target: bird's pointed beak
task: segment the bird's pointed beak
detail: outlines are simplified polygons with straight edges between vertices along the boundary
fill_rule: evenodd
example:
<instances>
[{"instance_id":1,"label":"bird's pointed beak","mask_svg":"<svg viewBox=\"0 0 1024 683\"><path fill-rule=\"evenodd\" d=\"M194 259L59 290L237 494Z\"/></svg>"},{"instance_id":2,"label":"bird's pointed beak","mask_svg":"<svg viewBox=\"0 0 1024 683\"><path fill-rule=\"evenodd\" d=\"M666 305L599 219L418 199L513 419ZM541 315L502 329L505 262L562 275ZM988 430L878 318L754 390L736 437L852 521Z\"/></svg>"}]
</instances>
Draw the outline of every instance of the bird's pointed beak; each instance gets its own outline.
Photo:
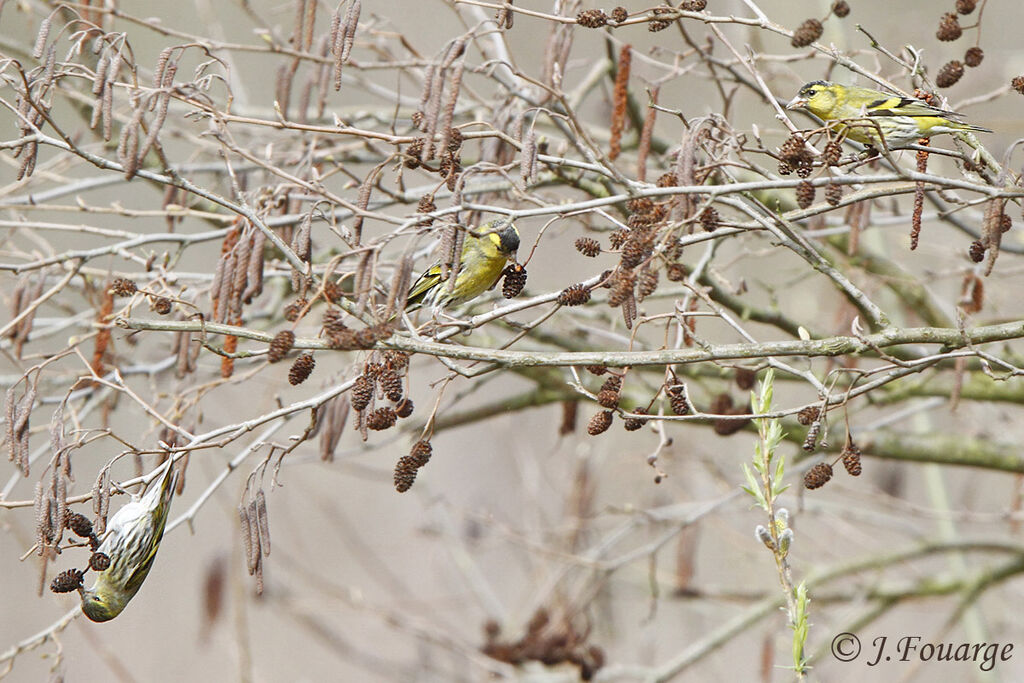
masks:
<instances>
[{"instance_id":1,"label":"bird's pointed beak","mask_svg":"<svg viewBox=\"0 0 1024 683\"><path fill-rule=\"evenodd\" d=\"M805 108L808 102L807 99L798 95L791 100L786 106L786 109L792 110Z\"/></svg>"}]
</instances>

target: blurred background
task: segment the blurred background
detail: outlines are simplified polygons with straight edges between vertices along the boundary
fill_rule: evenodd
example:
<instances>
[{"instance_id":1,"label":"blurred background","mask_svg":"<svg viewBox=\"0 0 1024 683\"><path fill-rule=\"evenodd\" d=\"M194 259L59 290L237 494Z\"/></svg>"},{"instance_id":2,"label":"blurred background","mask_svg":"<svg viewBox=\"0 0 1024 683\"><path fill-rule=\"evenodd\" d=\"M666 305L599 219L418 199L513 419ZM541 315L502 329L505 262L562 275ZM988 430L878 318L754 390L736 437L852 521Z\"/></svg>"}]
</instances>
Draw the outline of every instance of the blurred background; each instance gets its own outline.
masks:
<instances>
[{"instance_id":1,"label":"blurred background","mask_svg":"<svg viewBox=\"0 0 1024 683\"><path fill-rule=\"evenodd\" d=\"M47 363L32 420L30 450L38 454L27 479L6 459L0 466L0 669L7 680L571 681L581 679L580 659L597 669L594 680L792 680L792 642L773 556L754 534L766 515L741 488L758 439L752 424L731 435L715 434L710 420L664 422L588 436L587 422L600 408L573 386L596 393L603 379L563 367L453 379L436 358L413 355L406 387L418 410L409 421L364 439L348 426L327 462L315 437L279 458L310 423L308 409L231 434L223 446L194 450L155 567L123 616L103 625L78 617L60 631L50 631L79 601L47 589L57 571L86 564L85 549L68 548L44 565L36 552L35 486L48 463L49 422L56 405L88 371L92 344L51 361L92 329L106 274L153 280L201 307L222 251L219 237L180 248L171 242L139 246L90 260L84 275L43 306L23 354L5 340L0 374L11 393L29 368ZM1022 652L984 672L977 662L840 662L828 650L837 633L854 632L868 654L877 637L921 636L921 643L1001 643L1024 649L1024 626L1015 609L1022 598L1020 406L1024 390L1012 367L974 365L958 380L951 359L829 414L821 456L801 451L807 426L786 417L784 494L794 538L788 560L795 581L809 584L811 681L1012 681L1024 676ZM996 131L981 141L998 161L1024 132L1021 97L1008 86L1024 65L1014 26L1023 11L1017 3L989 2L962 18L963 38L940 43L934 32L954 3L849 1L850 16L825 19L818 48L791 48L789 35L745 21L760 13L785 31L829 14L831 2L708 0L709 24L691 17L655 33L643 21L595 31L574 24L561 84L565 92L585 91L576 111L601 150L607 145L616 55L627 42L633 49L630 91L644 113L648 88L660 86L658 103L688 120L719 113L774 174L770 155L789 135L761 94L694 56L695 44L749 79L739 59L756 55L756 70L775 96L786 101L809 79L871 84L829 61L832 49L909 92L907 72L869 42L907 59L910 44L930 74L978 43L985 60L940 95L971 121ZM175 79L186 83L210 56L231 92L230 114L272 122L299 2L106 3L102 9L28 1L0 3L0 55L29 67L41 22L52 12L58 59L71 62L69 11L126 35L139 73L119 77L148 87L161 49L209 40L217 45L186 52ZM17 264L110 242L87 228L143 234L168 232L164 187L73 160L52 146L41 150L34 176L17 180L16 72L7 64L0 117L4 264ZM495 15L488 2L365 2L340 93L330 89L323 116L302 121L330 127L336 115L357 128L404 136L420 99L422 71L455 38ZM172 334L113 328L110 367L122 368L127 388L162 410L192 400L180 425L194 434L236 424L330 391L360 372L366 352L318 352L312 378L291 387L288 364L239 359L233 380L221 382L222 358L202 350L186 378L168 371ZM864 252L833 263L904 326L936 325L925 310L934 306L956 327L971 240L980 232L985 206L958 206L958 225L929 203L920 248L907 250L911 193L876 199L860 236ZM764 235L751 231L682 257L690 269L706 257L715 283L756 310L771 310L824 336L849 334L857 312L826 279ZM187 118L189 96L227 111L227 87L215 79L208 91L178 90L161 141L172 164L223 166L222 149L246 172L244 192L284 181L261 177L260 162L281 164L307 180L330 165L305 160L329 135L233 120L218 135L208 117ZM166 432L124 391L105 388L80 399L67 429L100 436L74 452L69 496L87 494L107 460L128 448L154 449ZM530 272L526 295L554 292L615 266L614 254L587 260L572 247L576 238L614 230L607 214L582 211L552 223L549 214L517 219ZM543 80L555 22L527 12L571 17L596 5L524 1L500 40L519 73ZM616 310L600 304L558 312L539 329L565 340L565 350L625 350L631 338ZM70 74L50 113L86 150L115 160L118 128L131 116L127 86L118 89L115 137L106 143L88 126L89 88ZM985 289L985 308L972 325L1021 320L1018 204L1007 205L1015 225ZM501 128L496 80L484 52L470 51L457 120L469 132ZM334 149L346 171L329 171L324 187L351 202L388 143L353 136ZM701 411L724 393L743 406L751 393L734 378L735 361L676 367ZM259 486L265 491L272 549L264 547L262 595L249 571L237 508ZM525 209L587 199L578 185L551 178L534 188L485 194L478 203ZM862 477L841 472L821 490L806 490L801 477L813 463L836 460L848 423L864 452ZM272 332L284 327L279 309L293 299L287 262L277 258L260 309L245 323ZM418 438L437 401L432 459L405 494L394 491L394 466ZM678 116L659 113L647 178L653 180L670 168L685 131ZM438 185L438 177L412 169L396 182L394 160L384 171L395 204L370 207L396 217L412 215L417 204L398 194ZM352 214L312 227L316 267L344 251ZM172 229L187 235L228 228L235 216L213 204L195 205ZM531 621L545 633L551 662L489 656L529 637ZM812 386L789 375L776 379L774 405L788 410L818 400ZM879 360L794 357L789 365L823 380L834 367L877 367ZM627 375L631 407L645 403L661 389L663 367ZM396 224L370 218L364 234L384 241L383 283L408 240L385 241ZM720 319L696 318L701 344L738 343L743 339ZM494 349L515 333L494 324L455 338L459 344ZM670 289L641 302L641 315L669 315L683 295ZM547 118L537 125L553 156L580 157ZM805 229L846 234L850 217L839 211L802 222ZM733 313L759 342L793 339L775 326ZM643 327L636 348L676 347L676 333ZM13 293L26 274L6 267L0 273L6 308L17 311ZM186 176L232 197L230 181L194 169ZM933 157L929 172L959 180L963 164ZM294 327L301 339L319 335L321 307ZM316 41L329 34L334 4L318 4ZM988 349L1011 361L1020 357L1019 342L1010 339ZM634 121L625 134L634 142L619 168L636 178ZM111 470L114 482L137 476L129 456ZM124 314L156 319L143 296ZM510 347L528 351L553 342L534 335ZM564 432L567 403L578 407L576 429ZM63 186L71 190L31 203L25 197ZM527 309L508 318L524 326L541 314ZM483 152L475 146L463 150L464 167ZM632 16L646 16L647 5L625 4ZM29 231L50 222L78 229ZM913 152L900 152L896 161L912 169ZM493 294L476 311L507 303ZM251 455L230 468L228 463L262 440ZM517 154L505 170L518 183ZM90 502L72 508L93 516Z\"/></svg>"}]
</instances>

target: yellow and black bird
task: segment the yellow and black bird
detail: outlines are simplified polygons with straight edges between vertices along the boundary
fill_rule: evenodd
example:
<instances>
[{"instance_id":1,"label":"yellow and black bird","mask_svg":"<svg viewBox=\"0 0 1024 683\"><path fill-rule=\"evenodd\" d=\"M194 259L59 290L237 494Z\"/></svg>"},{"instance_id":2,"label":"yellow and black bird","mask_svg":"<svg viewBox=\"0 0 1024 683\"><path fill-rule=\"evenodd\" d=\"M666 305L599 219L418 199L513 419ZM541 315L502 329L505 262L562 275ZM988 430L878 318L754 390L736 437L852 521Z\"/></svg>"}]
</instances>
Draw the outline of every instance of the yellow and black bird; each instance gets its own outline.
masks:
<instances>
[{"instance_id":1,"label":"yellow and black bird","mask_svg":"<svg viewBox=\"0 0 1024 683\"><path fill-rule=\"evenodd\" d=\"M407 309L412 309L429 303L437 307L443 307L468 302L494 286L500 277L509 259L513 259L519 247L520 237L517 228L505 218L483 224L465 235L458 272L454 285L449 289L447 279L442 279L442 262L436 262L415 281L408 292Z\"/></svg>"},{"instance_id":2,"label":"yellow and black bird","mask_svg":"<svg viewBox=\"0 0 1024 683\"><path fill-rule=\"evenodd\" d=\"M989 129L960 121L962 114L937 108L920 99L905 97L867 88L848 86L821 80L806 83L787 105L787 109L805 109L824 121L850 121L834 126L841 133L845 133L848 138L865 144L879 146L879 132L887 147L893 149L911 144L922 138L929 138L934 135L970 132L994 132Z\"/></svg>"}]
</instances>

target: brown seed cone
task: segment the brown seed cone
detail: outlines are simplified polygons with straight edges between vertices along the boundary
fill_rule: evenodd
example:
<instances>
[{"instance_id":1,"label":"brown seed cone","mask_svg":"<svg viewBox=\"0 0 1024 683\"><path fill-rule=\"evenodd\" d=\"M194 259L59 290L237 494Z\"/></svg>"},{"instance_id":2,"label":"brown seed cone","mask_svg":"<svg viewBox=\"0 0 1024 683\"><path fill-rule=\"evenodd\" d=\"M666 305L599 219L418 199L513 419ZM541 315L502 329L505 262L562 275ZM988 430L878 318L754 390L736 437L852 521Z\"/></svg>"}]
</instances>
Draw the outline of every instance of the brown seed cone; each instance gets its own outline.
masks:
<instances>
[{"instance_id":1,"label":"brown seed cone","mask_svg":"<svg viewBox=\"0 0 1024 683\"><path fill-rule=\"evenodd\" d=\"M324 311L322 318L322 325L323 329L326 334L336 334L348 329L342 320L343 312L337 308L331 307Z\"/></svg>"},{"instance_id":2,"label":"brown seed cone","mask_svg":"<svg viewBox=\"0 0 1024 683\"><path fill-rule=\"evenodd\" d=\"M633 214L647 214L653 211L655 206L653 199L646 197L638 197L627 200L626 205L627 211Z\"/></svg>"},{"instance_id":3,"label":"brown seed cone","mask_svg":"<svg viewBox=\"0 0 1024 683\"><path fill-rule=\"evenodd\" d=\"M965 52L964 63L969 67L976 67L980 65L984 58L984 51L979 47L975 46L970 48Z\"/></svg>"},{"instance_id":4,"label":"brown seed cone","mask_svg":"<svg viewBox=\"0 0 1024 683\"><path fill-rule=\"evenodd\" d=\"M612 232L609 236L610 243L612 249L619 249L625 243L629 236L629 231L622 229Z\"/></svg>"},{"instance_id":5,"label":"brown seed cone","mask_svg":"<svg viewBox=\"0 0 1024 683\"><path fill-rule=\"evenodd\" d=\"M622 382L622 376L612 374L606 379L602 385L601 390L613 391L617 393L621 390Z\"/></svg>"},{"instance_id":6,"label":"brown seed cone","mask_svg":"<svg viewBox=\"0 0 1024 683\"><path fill-rule=\"evenodd\" d=\"M116 278L111 285L111 289L116 296L129 296L133 294L137 291L137 286L134 281L126 278Z\"/></svg>"},{"instance_id":7,"label":"brown seed cone","mask_svg":"<svg viewBox=\"0 0 1024 683\"><path fill-rule=\"evenodd\" d=\"M420 164L425 145L425 138L417 138L406 148L405 153L407 155L404 161L404 165L408 168L417 168ZM413 116L414 116L420 112L415 112Z\"/></svg>"},{"instance_id":8,"label":"brown seed cone","mask_svg":"<svg viewBox=\"0 0 1024 683\"><path fill-rule=\"evenodd\" d=\"M313 355L307 352L300 355L293 363L289 371L288 378L290 384L294 386L302 383L310 376L315 366L315 361Z\"/></svg>"},{"instance_id":9,"label":"brown seed cone","mask_svg":"<svg viewBox=\"0 0 1024 683\"><path fill-rule=\"evenodd\" d=\"M403 398L403 387L401 377L393 370L387 369L380 375L380 385L386 397L391 401L397 403Z\"/></svg>"},{"instance_id":10,"label":"brown seed cone","mask_svg":"<svg viewBox=\"0 0 1024 683\"><path fill-rule=\"evenodd\" d=\"M270 343L267 356L269 363L276 363L283 359L292 348L295 340L295 335L293 331L289 330L282 330L276 334Z\"/></svg>"},{"instance_id":11,"label":"brown seed cone","mask_svg":"<svg viewBox=\"0 0 1024 683\"><path fill-rule=\"evenodd\" d=\"M831 465L827 463L819 463L812 467L805 475L804 480L804 484L807 489L816 489L822 487L831 479L833 472Z\"/></svg>"},{"instance_id":12,"label":"brown seed cone","mask_svg":"<svg viewBox=\"0 0 1024 683\"><path fill-rule=\"evenodd\" d=\"M432 454L432 446L428 440L418 440L413 446L410 452L409 457L416 468L424 467L430 459Z\"/></svg>"},{"instance_id":13,"label":"brown seed cone","mask_svg":"<svg viewBox=\"0 0 1024 683\"><path fill-rule=\"evenodd\" d=\"M980 240L971 242L969 249L969 257L972 262L979 263L984 259L986 248L982 242Z\"/></svg>"},{"instance_id":14,"label":"brown seed cone","mask_svg":"<svg viewBox=\"0 0 1024 683\"><path fill-rule=\"evenodd\" d=\"M353 338L356 348L366 350L374 348L377 340L377 336L372 328L365 328L355 332Z\"/></svg>"},{"instance_id":15,"label":"brown seed cone","mask_svg":"<svg viewBox=\"0 0 1024 683\"><path fill-rule=\"evenodd\" d=\"M504 277L502 285L502 293L505 298L510 299L519 295L524 289L527 279L527 272L525 268L519 264L515 263L507 266L504 270Z\"/></svg>"},{"instance_id":16,"label":"brown seed cone","mask_svg":"<svg viewBox=\"0 0 1024 683\"><path fill-rule=\"evenodd\" d=\"M737 368L735 371L735 380L738 388L745 391L752 389L755 384L757 374L755 370L747 368Z\"/></svg>"},{"instance_id":17,"label":"brown seed cone","mask_svg":"<svg viewBox=\"0 0 1024 683\"><path fill-rule=\"evenodd\" d=\"M679 185L677 177L674 173L669 172L663 174L657 179L656 184L658 188L674 187Z\"/></svg>"},{"instance_id":18,"label":"brown seed cone","mask_svg":"<svg viewBox=\"0 0 1024 683\"><path fill-rule=\"evenodd\" d=\"M831 10L834 15L839 18L845 18L850 12L850 6L846 0L836 0L833 4Z\"/></svg>"},{"instance_id":19,"label":"brown seed cone","mask_svg":"<svg viewBox=\"0 0 1024 683\"><path fill-rule=\"evenodd\" d=\"M53 579L50 585L50 590L55 593L67 593L77 590L83 586L84 572L77 569L73 568L61 572Z\"/></svg>"},{"instance_id":20,"label":"brown seed cone","mask_svg":"<svg viewBox=\"0 0 1024 683\"><path fill-rule=\"evenodd\" d=\"M174 304L168 297L154 297L151 302L153 310L160 315L166 315L170 313Z\"/></svg>"},{"instance_id":21,"label":"brown seed cone","mask_svg":"<svg viewBox=\"0 0 1024 683\"><path fill-rule=\"evenodd\" d=\"M437 209L433 194L429 194L421 197L418 203L417 212L422 213L431 213Z\"/></svg>"},{"instance_id":22,"label":"brown seed cone","mask_svg":"<svg viewBox=\"0 0 1024 683\"><path fill-rule=\"evenodd\" d=\"M286 305L284 312L284 319L290 322L294 322L298 320L302 311L307 307L308 300L304 298L298 298Z\"/></svg>"},{"instance_id":23,"label":"brown seed cone","mask_svg":"<svg viewBox=\"0 0 1024 683\"><path fill-rule=\"evenodd\" d=\"M826 145L823 151L822 157L827 166L837 166L840 160L842 151L842 143L838 140L831 140Z\"/></svg>"},{"instance_id":24,"label":"brown seed cone","mask_svg":"<svg viewBox=\"0 0 1024 683\"><path fill-rule=\"evenodd\" d=\"M680 7L685 11L703 11L707 5L707 0L684 0Z\"/></svg>"},{"instance_id":25,"label":"brown seed cone","mask_svg":"<svg viewBox=\"0 0 1024 683\"><path fill-rule=\"evenodd\" d=\"M1024 76L1015 76L1011 81L1011 87L1020 94L1024 94Z\"/></svg>"},{"instance_id":26,"label":"brown seed cone","mask_svg":"<svg viewBox=\"0 0 1024 683\"><path fill-rule=\"evenodd\" d=\"M373 335L375 342L385 341L394 335L396 328L394 323L390 322L385 322L381 323L378 323L368 328Z\"/></svg>"},{"instance_id":27,"label":"brown seed cone","mask_svg":"<svg viewBox=\"0 0 1024 683\"><path fill-rule=\"evenodd\" d=\"M351 404L353 409L357 411L361 411L367 408L372 399L375 387L374 382L367 375L363 374L356 378L351 389Z\"/></svg>"},{"instance_id":28,"label":"brown seed cone","mask_svg":"<svg viewBox=\"0 0 1024 683\"><path fill-rule=\"evenodd\" d=\"M414 404L412 400L406 397L404 398L396 404L395 409L396 415L400 418L407 418L414 412Z\"/></svg>"},{"instance_id":29,"label":"brown seed cone","mask_svg":"<svg viewBox=\"0 0 1024 683\"><path fill-rule=\"evenodd\" d=\"M82 538L90 538L93 534L93 526L88 517L79 513L73 513L69 512L66 517L65 526L78 536Z\"/></svg>"},{"instance_id":30,"label":"brown seed cone","mask_svg":"<svg viewBox=\"0 0 1024 683\"><path fill-rule=\"evenodd\" d=\"M806 209L814 202L816 190L814 186L808 181L804 180L799 183L796 188L797 205L802 209Z\"/></svg>"},{"instance_id":31,"label":"brown seed cone","mask_svg":"<svg viewBox=\"0 0 1024 683\"><path fill-rule=\"evenodd\" d=\"M857 446L850 444L843 450L842 462L845 469L852 476L860 476L862 472L861 451Z\"/></svg>"},{"instance_id":32,"label":"brown seed cone","mask_svg":"<svg viewBox=\"0 0 1024 683\"><path fill-rule=\"evenodd\" d=\"M956 9L959 14L963 15L967 15L973 12L976 6L976 0L956 0Z\"/></svg>"},{"instance_id":33,"label":"brown seed cone","mask_svg":"<svg viewBox=\"0 0 1024 683\"><path fill-rule=\"evenodd\" d=\"M958 60L953 60L942 66L936 77L936 86L943 88L950 87L959 81L964 72L964 65Z\"/></svg>"},{"instance_id":34,"label":"brown seed cone","mask_svg":"<svg viewBox=\"0 0 1024 683\"><path fill-rule=\"evenodd\" d=\"M795 48L799 48L808 46L821 37L823 30L823 26L819 20L812 18L804 21L794 32L791 42L791 46Z\"/></svg>"},{"instance_id":35,"label":"brown seed cone","mask_svg":"<svg viewBox=\"0 0 1024 683\"><path fill-rule=\"evenodd\" d=\"M959 38L962 34L962 29L959 23L958 16L954 13L945 13L942 17L936 35L937 39L941 41L953 41Z\"/></svg>"},{"instance_id":36,"label":"brown seed cone","mask_svg":"<svg viewBox=\"0 0 1024 683\"><path fill-rule=\"evenodd\" d=\"M460 129L456 128L448 128L448 135L449 137L446 149L448 153L453 154L459 151L463 143L464 139L463 135Z\"/></svg>"},{"instance_id":37,"label":"brown seed cone","mask_svg":"<svg viewBox=\"0 0 1024 683\"><path fill-rule=\"evenodd\" d=\"M600 390L597 395L597 402L603 407L610 410L614 410L618 407L620 396L619 392L608 390Z\"/></svg>"},{"instance_id":38,"label":"brown seed cone","mask_svg":"<svg viewBox=\"0 0 1024 683\"><path fill-rule=\"evenodd\" d=\"M800 175L805 168L809 171L813 164L813 157L806 147L804 137L797 133L793 133L780 147L779 154L781 161L785 163L788 168L784 171L782 162L780 165L780 173L787 174L795 169Z\"/></svg>"},{"instance_id":39,"label":"brown seed cone","mask_svg":"<svg viewBox=\"0 0 1024 683\"><path fill-rule=\"evenodd\" d=\"M842 198L842 186L835 183L831 183L826 186L825 197L828 204L832 206L838 206Z\"/></svg>"},{"instance_id":40,"label":"brown seed cone","mask_svg":"<svg viewBox=\"0 0 1024 683\"><path fill-rule=\"evenodd\" d=\"M702 211L700 217L700 222L703 229L707 232L712 232L716 230L720 227L720 219L718 211L713 207L708 206Z\"/></svg>"},{"instance_id":41,"label":"brown seed cone","mask_svg":"<svg viewBox=\"0 0 1024 683\"><path fill-rule=\"evenodd\" d=\"M622 23L628 19L628 11L625 7L617 6L612 10L611 17L616 23Z\"/></svg>"},{"instance_id":42,"label":"brown seed cone","mask_svg":"<svg viewBox=\"0 0 1024 683\"><path fill-rule=\"evenodd\" d=\"M384 364L387 369L391 369L400 373L408 368L410 356L408 352L390 349L384 352Z\"/></svg>"},{"instance_id":43,"label":"brown seed cone","mask_svg":"<svg viewBox=\"0 0 1024 683\"><path fill-rule=\"evenodd\" d=\"M596 376L601 376L607 373L607 368L603 366L599 365L588 365L584 366L586 371Z\"/></svg>"},{"instance_id":44,"label":"brown seed cone","mask_svg":"<svg viewBox=\"0 0 1024 683\"><path fill-rule=\"evenodd\" d=\"M366 423L367 427L372 430L379 431L388 429L395 425L397 421L397 415L393 408L389 407L381 407L373 411L367 416Z\"/></svg>"},{"instance_id":45,"label":"brown seed cone","mask_svg":"<svg viewBox=\"0 0 1024 683\"><path fill-rule=\"evenodd\" d=\"M597 28L607 25L609 17L600 9L588 9L578 13L576 19L577 24L589 28Z\"/></svg>"},{"instance_id":46,"label":"brown seed cone","mask_svg":"<svg viewBox=\"0 0 1024 683\"><path fill-rule=\"evenodd\" d=\"M690 414L691 410L690 406L681 388L673 388L668 394L671 408L674 414L682 416Z\"/></svg>"},{"instance_id":47,"label":"brown seed cone","mask_svg":"<svg viewBox=\"0 0 1024 683\"><path fill-rule=\"evenodd\" d=\"M353 350L359 348L356 340L356 336L354 331L350 329L344 329L337 331L331 331L325 330L325 334L327 342L330 348L338 350Z\"/></svg>"},{"instance_id":48,"label":"brown seed cone","mask_svg":"<svg viewBox=\"0 0 1024 683\"><path fill-rule=\"evenodd\" d=\"M577 250L584 255L590 257L595 257L599 255L601 250L599 242L595 239L587 237L580 237L575 241L574 245Z\"/></svg>"},{"instance_id":49,"label":"brown seed cone","mask_svg":"<svg viewBox=\"0 0 1024 683\"><path fill-rule=\"evenodd\" d=\"M622 268L627 269L632 269L639 265L651 254L652 246L648 240L641 235L635 235L628 239L623 246L620 263Z\"/></svg>"},{"instance_id":50,"label":"brown seed cone","mask_svg":"<svg viewBox=\"0 0 1024 683\"><path fill-rule=\"evenodd\" d=\"M106 554L99 552L93 552L89 560L89 566L93 571L100 572L104 571L110 566L111 562L110 558Z\"/></svg>"},{"instance_id":51,"label":"brown seed cone","mask_svg":"<svg viewBox=\"0 0 1024 683\"><path fill-rule=\"evenodd\" d=\"M649 32L658 32L663 30L669 27L672 22L662 19L652 19L648 21L647 27Z\"/></svg>"},{"instance_id":52,"label":"brown seed cone","mask_svg":"<svg viewBox=\"0 0 1024 683\"><path fill-rule=\"evenodd\" d=\"M638 274L638 285L637 290L640 301L651 295L657 289L659 278L659 272L646 268Z\"/></svg>"},{"instance_id":53,"label":"brown seed cone","mask_svg":"<svg viewBox=\"0 0 1024 683\"><path fill-rule=\"evenodd\" d=\"M688 273L685 265L681 263L671 263L666 269L666 278L670 281L678 282L686 279Z\"/></svg>"},{"instance_id":54,"label":"brown seed cone","mask_svg":"<svg viewBox=\"0 0 1024 683\"><path fill-rule=\"evenodd\" d=\"M557 303L564 306L577 306L585 304L591 299L591 292L589 288L581 284L574 284L561 291L556 300Z\"/></svg>"},{"instance_id":55,"label":"brown seed cone","mask_svg":"<svg viewBox=\"0 0 1024 683\"><path fill-rule=\"evenodd\" d=\"M612 307L617 307L623 304L632 294L635 281L635 275L629 271L619 271L615 278L608 300L608 305Z\"/></svg>"},{"instance_id":56,"label":"brown seed cone","mask_svg":"<svg viewBox=\"0 0 1024 683\"><path fill-rule=\"evenodd\" d=\"M335 304L339 302L342 298L344 293L341 287L337 282L329 280L323 283L323 297L327 302Z\"/></svg>"},{"instance_id":57,"label":"brown seed cone","mask_svg":"<svg viewBox=\"0 0 1024 683\"><path fill-rule=\"evenodd\" d=\"M403 493L409 490L412 486L416 477L418 468L414 463L411 456L403 456L397 462L394 473L394 484L397 492Z\"/></svg>"},{"instance_id":58,"label":"brown seed cone","mask_svg":"<svg viewBox=\"0 0 1024 683\"><path fill-rule=\"evenodd\" d=\"M816 406L809 406L800 410L797 415L798 422L802 425L807 426L820 419L820 409Z\"/></svg>"},{"instance_id":59,"label":"brown seed cone","mask_svg":"<svg viewBox=\"0 0 1024 683\"><path fill-rule=\"evenodd\" d=\"M628 417L624 419L624 427L626 431L636 431L642 428L648 421L646 418L634 417ZM642 415L647 413L643 407L639 407L632 410L633 413Z\"/></svg>"},{"instance_id":60,"label":"brown seed cone","mask_svg":"<svg viewBox=\"0 0 1024 683\"><path fill-rule=\"evenodd\" d=\"M598 413L593 416L588 423L587 430L589 435L595 436L605 432L611 426L613 419L613 412L606 410Z\"/></svg>"}]
</instances>

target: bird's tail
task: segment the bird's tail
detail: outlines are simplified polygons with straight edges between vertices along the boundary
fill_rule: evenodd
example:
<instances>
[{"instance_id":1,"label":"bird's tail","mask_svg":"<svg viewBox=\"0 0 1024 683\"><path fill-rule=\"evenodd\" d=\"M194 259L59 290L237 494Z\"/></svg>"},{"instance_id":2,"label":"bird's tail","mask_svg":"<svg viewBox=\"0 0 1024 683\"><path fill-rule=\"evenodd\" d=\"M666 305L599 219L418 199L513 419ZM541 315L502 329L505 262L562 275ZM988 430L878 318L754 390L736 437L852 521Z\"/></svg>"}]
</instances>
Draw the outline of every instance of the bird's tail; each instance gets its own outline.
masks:
<instances>
[{"instance_id":1,"label":"bird's tail","mask_svg":"<svg viewBox=\"0 0 1024 683\"><path fill-rule=\"evenodd\" d=\"M960 129L965 131L974 132L993 133L994 131L990 129L980 126L974 124L966 123L961 123Z\"/></svg>"},{"instance_id":2,"label":"bird's tail","mask_svg":"<svg viewBox=\"0 0 1024 683\"><path fill-rule=\"evenodd\" d=\"M168 457L167 461L162 465L165 469L160 479L156 480L144 494L143 501L147 508L152 509L160 505L166 505L169 501L174 492L177 480L178 474L174 467L174 461L173 457Z\"/></svg>"}]
</instances>

